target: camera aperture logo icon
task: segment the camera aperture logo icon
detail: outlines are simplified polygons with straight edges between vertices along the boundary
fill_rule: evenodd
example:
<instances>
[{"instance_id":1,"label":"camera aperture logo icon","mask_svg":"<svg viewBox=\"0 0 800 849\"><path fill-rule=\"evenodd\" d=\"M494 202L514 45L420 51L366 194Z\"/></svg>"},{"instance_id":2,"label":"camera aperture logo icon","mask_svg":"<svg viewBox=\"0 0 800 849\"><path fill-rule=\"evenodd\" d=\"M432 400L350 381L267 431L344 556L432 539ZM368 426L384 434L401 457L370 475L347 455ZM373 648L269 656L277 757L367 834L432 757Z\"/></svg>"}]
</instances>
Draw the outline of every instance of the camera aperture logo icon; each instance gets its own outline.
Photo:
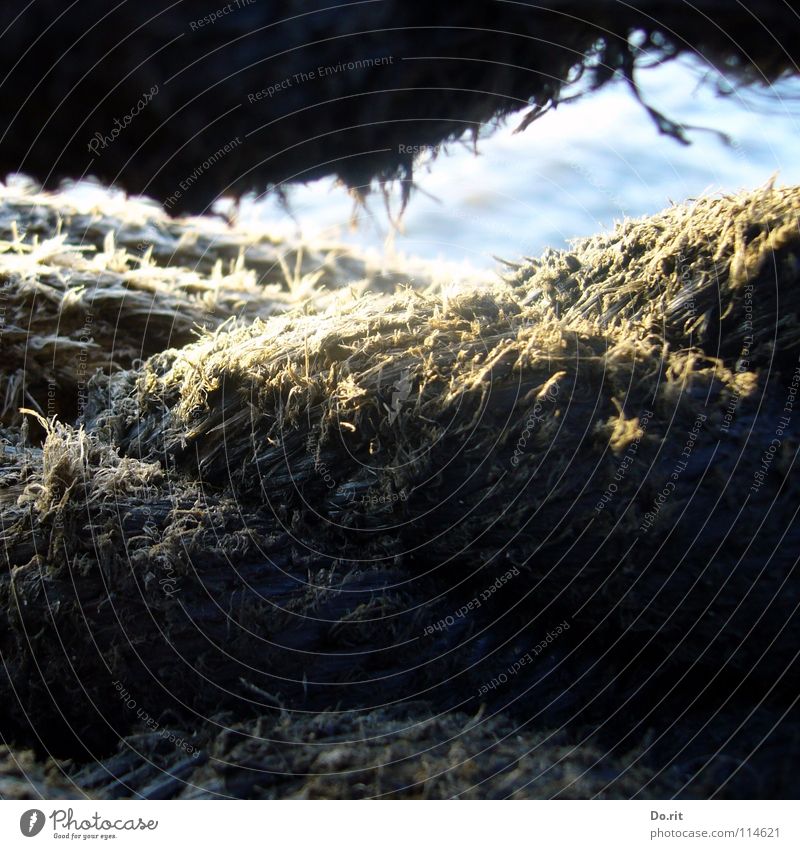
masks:
<instances>
[{"instance_id":1,"label":"camera aperture logo icon","mask_svg":"<svg viewBox=\"0 0 800 849\"><path fill-rule=\"evenodd\" d=\"M22 814L20 821L20 829L23 835L27 837L33 837L39 834L44 827L46 820L44 813L40 810L36 809L30 809Z\"/></svg>"}]
</instances>

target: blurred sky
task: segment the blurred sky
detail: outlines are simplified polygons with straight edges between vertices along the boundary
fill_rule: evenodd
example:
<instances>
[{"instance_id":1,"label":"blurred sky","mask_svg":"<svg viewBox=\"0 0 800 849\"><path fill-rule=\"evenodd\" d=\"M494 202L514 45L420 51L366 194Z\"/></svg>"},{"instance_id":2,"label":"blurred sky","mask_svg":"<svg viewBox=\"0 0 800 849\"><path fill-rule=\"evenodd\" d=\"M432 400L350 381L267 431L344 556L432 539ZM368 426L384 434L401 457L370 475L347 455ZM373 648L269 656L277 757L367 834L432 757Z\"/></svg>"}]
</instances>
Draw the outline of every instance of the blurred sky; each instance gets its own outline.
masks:
<instances>
[{"instance_id":1,"label":"blurred sky","mask_svg":"<svg viewBox=\"0 0 800 849\"><path fill-rule=\"evenodd\" d=\"M800 158L796 155L800 115L800 81L783 82L770 91L755 89L720 97L714 79L698 66L682 60L639 73L639 83L646 100L670 118L686 125L700 125L728 134L733 142L728 146L713 132L688 131L693 144L686 147L660 134L646 112L622 82L548 114L517 136L512 132L522 116L514 116L506 126L480 142L477 158L466 145L455 145L428 168L422 167L415 177L424 190L415 192L403 219L402 232L393 234L380 196L370 200L371 215L363 216L355 233L348 226L353 204L345 190L325 181L290 190L289 198L294 222L274 199L244 201L241 212L245 222L268 221L271 230L314 238L324 236L382 250L391 234L396 251L486 268L495 265L494 255L512 259L525 255L538 255L546 246L563 247L568 239L611 228L615 220L653 213L669 204L705 193L753 188L777 174L779 183L800 183Z\"/></svg>"}]
</instances>

